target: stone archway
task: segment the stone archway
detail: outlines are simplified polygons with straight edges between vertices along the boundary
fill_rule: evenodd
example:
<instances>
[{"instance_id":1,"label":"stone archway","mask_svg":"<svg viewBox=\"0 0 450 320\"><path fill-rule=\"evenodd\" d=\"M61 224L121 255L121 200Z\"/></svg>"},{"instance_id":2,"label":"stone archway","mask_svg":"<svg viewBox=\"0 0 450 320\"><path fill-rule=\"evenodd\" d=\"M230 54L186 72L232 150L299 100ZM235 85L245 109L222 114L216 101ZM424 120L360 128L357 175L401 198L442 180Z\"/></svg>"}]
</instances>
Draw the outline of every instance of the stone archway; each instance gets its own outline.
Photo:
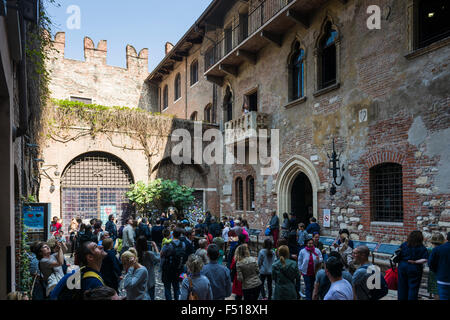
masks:
<instances>
[{"instance_id":1,"label":"stone archway","mask_svg":"<svg viewBox=\"0 0 450 320\"><path fill-rule=\"evenodd\" d=\"M312 188L313 202L313 216L317 219L319 219L318 208L318 193L326 190L321 186L318 174L313 164L308 160L301 156L297 155L290 158L282 167L279 174L276 187L278 200L278 213L281 219L283 213L285 212L289 213L292 207L291 202L291 193L294 182L300 173L302 173L308 178Z\"/></svg>"}]
</instances>

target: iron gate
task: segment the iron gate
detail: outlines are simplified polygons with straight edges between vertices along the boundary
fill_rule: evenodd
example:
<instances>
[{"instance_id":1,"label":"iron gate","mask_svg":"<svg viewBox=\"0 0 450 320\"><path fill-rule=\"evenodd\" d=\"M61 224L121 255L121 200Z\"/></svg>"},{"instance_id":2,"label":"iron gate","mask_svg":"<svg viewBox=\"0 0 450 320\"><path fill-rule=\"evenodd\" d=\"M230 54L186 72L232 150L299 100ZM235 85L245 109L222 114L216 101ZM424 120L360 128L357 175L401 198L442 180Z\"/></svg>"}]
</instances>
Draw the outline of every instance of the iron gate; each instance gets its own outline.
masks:
<instances>
[{"instance_id":1,"label":"iron gate","mask_svg":"<svg viewBox=\"0 0 450 320\"><path fill-rule=\"evenodd\" d=\"M109 214L114 214L121 222L123 217L130 211L128 200L125 195L133 181L133 178L129 169L125 163L118 158L110 154L98 152L91 152L79 156L72 161L63 172L61 183L61 201L62 215L65 227L69 227L72 218L80 217L82 220L96 218L101 219L105 225Z\"/></svg>"}]
</instances>

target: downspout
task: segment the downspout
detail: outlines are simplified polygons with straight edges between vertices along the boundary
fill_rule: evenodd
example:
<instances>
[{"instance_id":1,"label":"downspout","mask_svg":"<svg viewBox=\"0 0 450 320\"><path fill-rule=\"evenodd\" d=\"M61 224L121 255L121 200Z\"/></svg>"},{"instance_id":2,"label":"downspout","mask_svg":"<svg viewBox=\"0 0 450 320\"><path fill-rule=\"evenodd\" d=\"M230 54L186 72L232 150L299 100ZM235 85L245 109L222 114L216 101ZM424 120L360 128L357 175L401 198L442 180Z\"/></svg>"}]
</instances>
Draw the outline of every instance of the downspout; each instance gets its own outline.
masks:
<instances>
[{"instance_id":1,"label":"downspout","mask_svg":"<svg viewBox=\"0 0 450 320\"><path fill-rule=\"evenodd\" d=\"M22 11L23 9L21 8L19 17L21 32L22 58L19 64L19 105L20 109L19 114L19 127L14 138L21 137L27 134L28 130L28 119L29 115L28 110L28 88L27 79L26 56L26 29Z\"/></svg>"},{"instance_id":2,"label":"downspout","mask_svg":"<svg viewBox=\"0 0 450 320\"><path fill-rule=\"evenodd\" d=\"M188 60L187 62L188 58L189 57L185 57L185 96L186 94L185 101L185 118L187 121L188 117L187 115L188 103Z\"/></svg>"}]
</instances>

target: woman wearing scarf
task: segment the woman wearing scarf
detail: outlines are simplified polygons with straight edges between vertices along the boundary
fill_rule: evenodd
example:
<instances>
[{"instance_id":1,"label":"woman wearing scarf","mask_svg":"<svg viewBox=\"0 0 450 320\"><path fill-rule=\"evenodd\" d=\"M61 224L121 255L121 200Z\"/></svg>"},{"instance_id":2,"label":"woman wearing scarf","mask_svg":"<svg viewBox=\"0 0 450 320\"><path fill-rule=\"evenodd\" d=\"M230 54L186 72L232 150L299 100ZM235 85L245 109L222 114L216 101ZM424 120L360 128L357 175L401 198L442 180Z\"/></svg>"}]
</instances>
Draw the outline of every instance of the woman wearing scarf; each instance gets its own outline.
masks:
<instances>
[{"instance_id":1,"label":"woman wearing scarf","mask_svg":"<svg viewBox=\"0 0 450 320\"><path fill-rule=\"evenodd\" d=\"M305 290L306 300L312 300L312 296L314 285L315 279L315 275L318 270L318 267L323 260L322 255L319 249L314 247L313 239L307 239L305 242L306 247L301 250L299 254L298 261L298 267L303 276L305 284Z\"/></svg>"}]
</instances>

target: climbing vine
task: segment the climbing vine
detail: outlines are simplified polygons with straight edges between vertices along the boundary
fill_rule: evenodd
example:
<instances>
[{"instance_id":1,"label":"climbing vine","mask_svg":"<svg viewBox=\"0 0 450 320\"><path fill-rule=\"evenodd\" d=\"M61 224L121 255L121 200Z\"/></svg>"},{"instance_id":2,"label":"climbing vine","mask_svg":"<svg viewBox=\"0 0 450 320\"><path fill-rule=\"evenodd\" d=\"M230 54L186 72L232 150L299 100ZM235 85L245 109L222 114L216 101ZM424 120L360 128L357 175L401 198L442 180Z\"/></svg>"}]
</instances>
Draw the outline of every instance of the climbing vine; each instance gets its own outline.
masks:
<instances>
[{"instance_id":1,"label":"climbing vine","mask_svg":"<svg viewBox=\"0 0 450 320\"><path fill-rule=\"evenodd\" d=\"M51 99L50 103L46 111L48 119L46 133L47 138L62 143L67 143L71 141L75 141L86 136L90 136L94 139L100 134L106 137L110 142L112 146L125 150L144 151L150 168L148 174L150 178L152 168L152 158L160 154L164 147L167 139L170 135L173 129L174 123L174 117L169 115L162 115L159 113L154 113L138 108L131 108L120 106L109 107L96 104L87 104L75 101L61 100ZM117 133L129 136L129 143L116 143L113 138Z\"/></svg>"}]
</instances>

